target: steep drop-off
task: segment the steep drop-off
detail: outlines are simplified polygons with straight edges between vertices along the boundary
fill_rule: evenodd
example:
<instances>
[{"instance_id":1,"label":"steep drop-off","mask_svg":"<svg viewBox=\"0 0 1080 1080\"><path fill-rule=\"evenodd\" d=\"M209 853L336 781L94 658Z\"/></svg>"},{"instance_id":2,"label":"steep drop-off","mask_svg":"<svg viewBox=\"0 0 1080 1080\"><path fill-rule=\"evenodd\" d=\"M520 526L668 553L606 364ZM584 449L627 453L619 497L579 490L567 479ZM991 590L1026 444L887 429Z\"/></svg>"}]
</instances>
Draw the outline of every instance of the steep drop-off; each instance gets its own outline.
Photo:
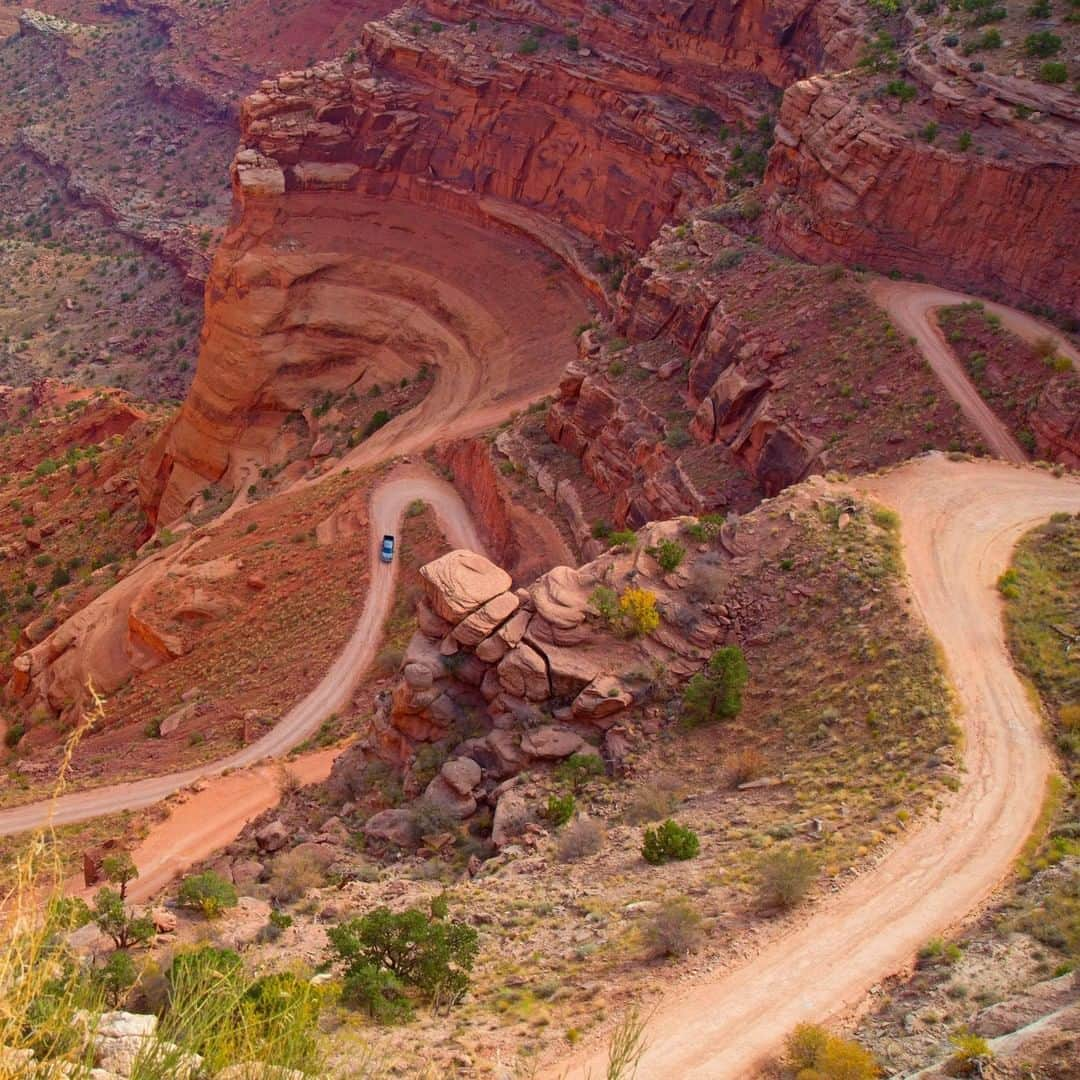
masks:
<instances>
[{"instance_id":1,"label":"steep drop-off","mask_svg":"<svg viewBox=\"0 0 1080 1080\"><path fill-rule=\"evenodd\" d=\"M545 371L552 383L574 350L567 330L585 311L573 281L538 248L507 235L486 231L435 210L373 200L340 191L332 195L304 193L248 198L240 225L230 233L217 256L207 290L207 311L199 366L188 400L143 467L143 497L163 523L175 519L197 491L220 480L237 489L261 468L286 461L291 439L282 422L325 398L346 391L378 395L382 388L433 370L437 387L424 406L446 424L456 418L453 411L545 391ZM483 396L477 380L485 372Z\"/></svg>"}]
</instances>

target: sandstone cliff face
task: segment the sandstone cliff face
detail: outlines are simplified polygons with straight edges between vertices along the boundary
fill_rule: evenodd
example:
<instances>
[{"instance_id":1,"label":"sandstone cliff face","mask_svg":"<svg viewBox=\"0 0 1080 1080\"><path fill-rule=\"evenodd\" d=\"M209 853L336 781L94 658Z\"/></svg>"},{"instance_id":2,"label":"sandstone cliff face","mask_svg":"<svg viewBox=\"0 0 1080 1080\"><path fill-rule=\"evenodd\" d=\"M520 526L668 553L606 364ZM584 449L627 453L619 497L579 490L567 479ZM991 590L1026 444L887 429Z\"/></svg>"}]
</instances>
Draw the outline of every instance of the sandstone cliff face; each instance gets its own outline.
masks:
<instances>
[{"instance_id":1,"label":"sandstone cliff face","mask_svg":"<svg viewBox=\"0 0 1080 1080\"><path fill-rule=\"evenodd\" d=\"M500 482L486 442L478 439L465 439L437 448L439 459L452 473L455 486L462 496L481 532L486 547L503 566L512 567L517 561L521 553L514 525L513 507Z\"/></svg>"},{"instance_id":2,"label":"sandstone cliff face","mask_svg":"<svg viewBox=\"0 0 1080 1080\"><path fill-rule=\"evenodd\" d=\"M769 205L767 232L771 240L797 256L814 261L860 262L881 272L895 269L986 294L997 294L1080 314L1080 263L1075 259L1073 239L1080 227L1080 131L1052 88L1025 97L1040 104L1046 115L1042 131L1014 119L1013 108L1025 103L1016 87L1002 79L993 86L948 83L940 72L926 71L925 76L943 78L931 88L922 87L922 100L907 115L890 111L868 92L863 76L812 77L786 91L765 182ZM960 152L956 138L967 130L984 153ZM940 124L941 132L932 144L918 136L923 122Z\"/></svg>"},{"instance_id":3,"label":"sandstone cliff face","mask_svg":"<svg viewBox=\"0 0 1080 1080\"><path fill-rule=\"evenodd\" d=\"M541 393L573 353L565 327L581 317L583 305L571 278L546 267L539 251L499 232L479 229L435 210L376 202L348 192L296 193L247 197L242 217L218 251L206 292L206 317L197 372L186 403L143 466L142 495L154 518L166 522L178 516L196 492L219 480L236 489L249 483L252 470L283 460L291 444L282 423L325 394L372 392L377 385L413 378L422 367L435 372L435 386L421 406L383 428L372 442L400 453L432 444L463 413L497 405L509 410L520 397Z\"/></svg>"}]
</instances>

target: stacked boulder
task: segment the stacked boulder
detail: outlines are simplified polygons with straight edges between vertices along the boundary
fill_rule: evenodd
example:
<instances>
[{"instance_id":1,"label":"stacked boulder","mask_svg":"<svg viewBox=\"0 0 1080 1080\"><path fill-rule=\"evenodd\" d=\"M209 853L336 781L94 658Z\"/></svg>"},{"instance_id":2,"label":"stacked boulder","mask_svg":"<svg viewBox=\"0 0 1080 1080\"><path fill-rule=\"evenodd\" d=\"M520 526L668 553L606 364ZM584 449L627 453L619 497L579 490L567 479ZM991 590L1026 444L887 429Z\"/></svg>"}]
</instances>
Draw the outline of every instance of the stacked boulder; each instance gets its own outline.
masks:
<instances>
[{"instance_id":1,"label":"stacked boulder","mask_svg":"<svg viewBox=\"0 0 1080 1080\"><path fill-rule=\"evenodd\" d=\"M556 761L580 752L593 752L634 701L630 685L611 671L627 658L611 635L588 624L587 611L590 594L597 583L590 571L558 566L527 589L513 589L511 576L479 553L457 549L420 568L425 597L418 604L418 630L408 646L398 681L376 715L366 751L403 768L409 765L419 744L461 741L422 794L449 816L463 821L485 801L495 806L510 780L531 762ZM368 836L397 843L410 839L405 811L385 811L368 822Z\"/></svg>"}]
</instances>

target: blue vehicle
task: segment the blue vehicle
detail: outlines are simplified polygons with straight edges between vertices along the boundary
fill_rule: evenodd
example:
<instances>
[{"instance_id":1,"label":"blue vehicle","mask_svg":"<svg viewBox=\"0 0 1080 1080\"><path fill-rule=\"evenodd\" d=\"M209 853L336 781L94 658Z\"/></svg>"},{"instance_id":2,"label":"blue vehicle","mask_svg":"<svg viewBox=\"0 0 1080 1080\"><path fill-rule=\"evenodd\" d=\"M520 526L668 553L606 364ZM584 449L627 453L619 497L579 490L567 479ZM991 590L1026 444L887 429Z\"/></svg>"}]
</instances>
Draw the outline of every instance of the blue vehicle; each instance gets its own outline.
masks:
<instances>
[{"instance_id":1,"label":"blue vehicle","mask_svg":"<svg viewBox=\"0 0 1080 1080\"><path fill-rule=\"evenodd\" d=\"M384 563L390 563L393 559L395 548L395 537L390 534L385 534L382 539L380 554L381 561Z\"/></svg>"}]
</instances>

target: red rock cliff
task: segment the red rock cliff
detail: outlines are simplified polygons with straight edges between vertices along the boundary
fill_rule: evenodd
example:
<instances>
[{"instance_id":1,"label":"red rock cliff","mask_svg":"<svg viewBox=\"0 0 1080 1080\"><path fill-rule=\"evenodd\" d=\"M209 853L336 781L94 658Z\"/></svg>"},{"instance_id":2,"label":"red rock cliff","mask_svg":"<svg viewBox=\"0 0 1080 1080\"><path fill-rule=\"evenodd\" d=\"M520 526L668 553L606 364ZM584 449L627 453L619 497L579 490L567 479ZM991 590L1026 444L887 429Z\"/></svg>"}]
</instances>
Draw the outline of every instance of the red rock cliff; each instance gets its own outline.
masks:
<instances>
[{"instance_id":1,"label":"red rock cliff","mask_svg":"<svg viewBox=\"0 0 1080 1080\"><path fill-rule=\"evenodd\" d=\"M860 263L881 271L898 270L980 293L1007 297L1080 315L1080 263L1075 254L1075 238L1080 231L1080 130L1066 92L1020 80L983 78L978 84L943 70L913 70L912 75L940 80L920 87L920 99L905 111L888 107L861 75L810 78L787 89L765 182L769 206L767 234L771 241L799 257L818 262ZM1016 120L1016 108L1039 106L1040 125ZM926 123L939 132L932 142L919 135ZM971 141L971 150L961 150L963 132Z\"/></svg>"}]
</instances>

